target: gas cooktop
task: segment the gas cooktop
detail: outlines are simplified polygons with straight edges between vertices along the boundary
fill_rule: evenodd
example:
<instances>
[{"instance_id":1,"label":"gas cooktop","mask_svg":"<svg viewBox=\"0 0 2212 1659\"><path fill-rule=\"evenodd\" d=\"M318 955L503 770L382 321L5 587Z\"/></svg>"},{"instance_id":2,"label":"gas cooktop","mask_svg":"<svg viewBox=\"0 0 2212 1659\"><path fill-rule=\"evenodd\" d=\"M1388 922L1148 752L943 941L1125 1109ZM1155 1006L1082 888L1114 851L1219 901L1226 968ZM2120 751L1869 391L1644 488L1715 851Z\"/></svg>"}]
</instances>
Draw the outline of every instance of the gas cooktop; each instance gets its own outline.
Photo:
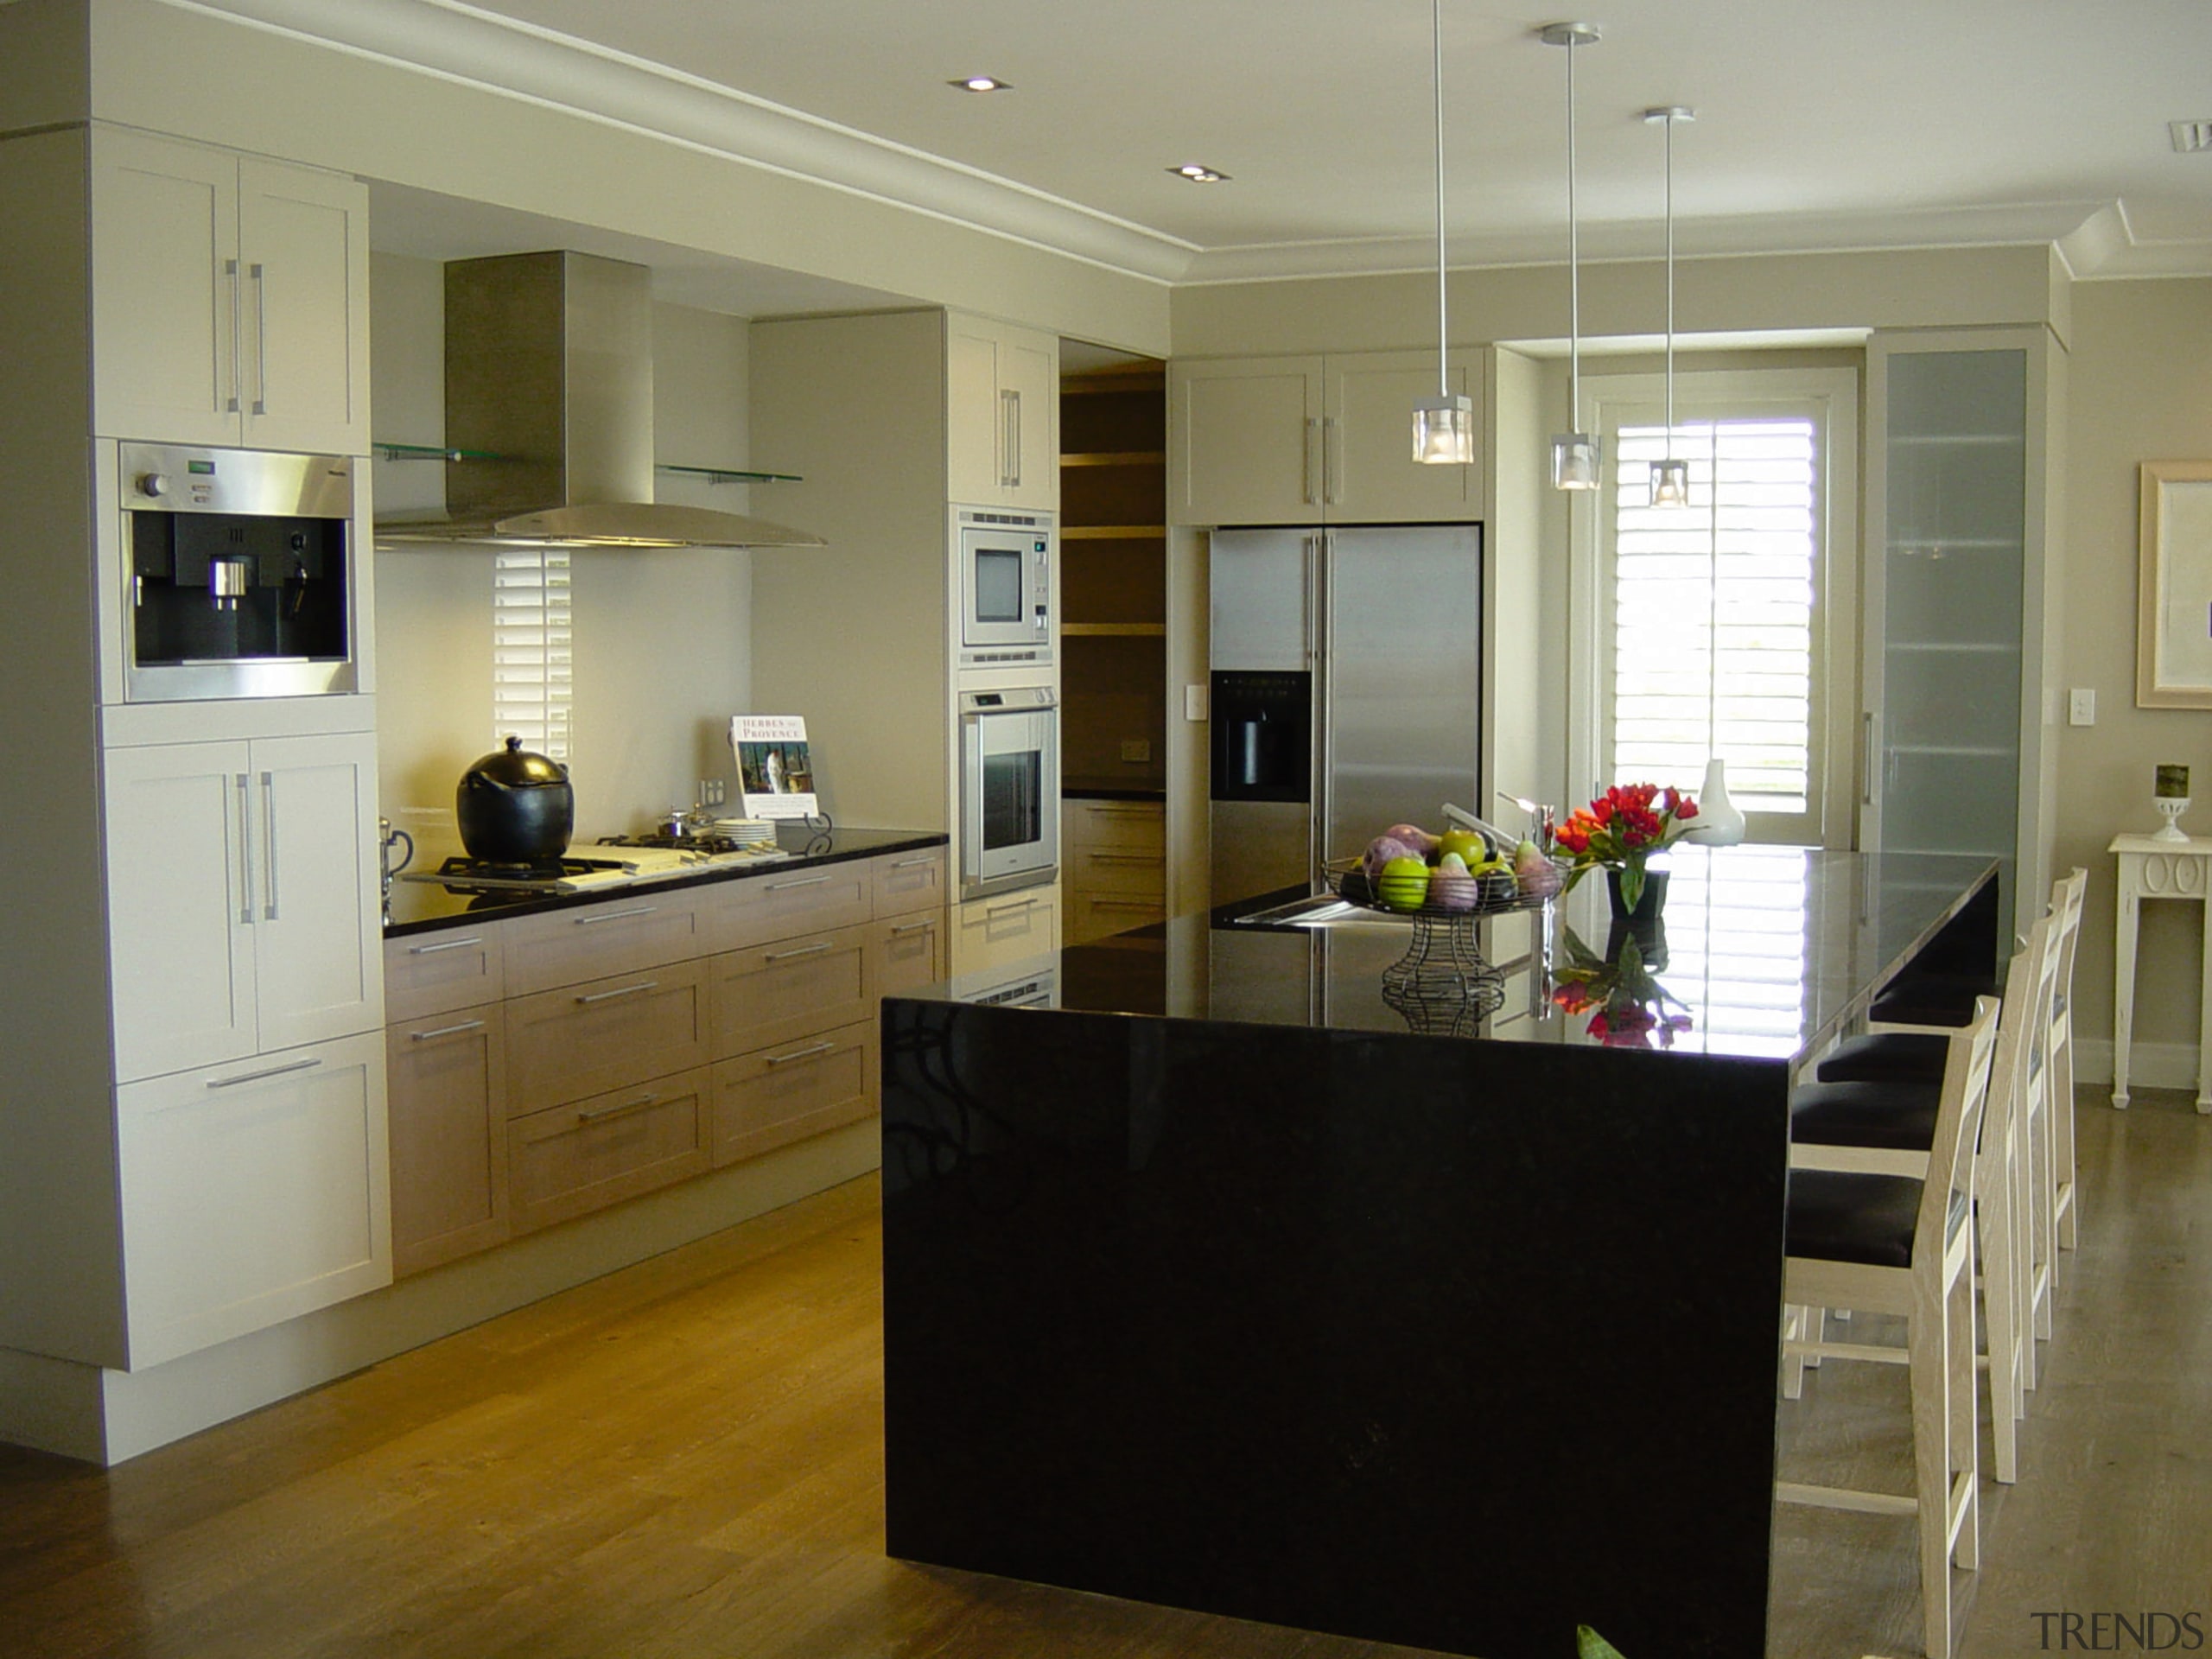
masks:
<instances>
[{"instance_id":1,"label":"gas cooktop","mask_svg":"<svg viewBox=\"0 0 2212 1659\"><path fill-rule=\"evenodd\" d=\"M512 865L462 857L448 858L436 871L408 872L400 879L440 885L458 891L569 893L671 878L702 870L776 861L791 855L776 846L746 846L721 836L672 836L610 837L559 859Z\"/></svg>"}]
</instances>

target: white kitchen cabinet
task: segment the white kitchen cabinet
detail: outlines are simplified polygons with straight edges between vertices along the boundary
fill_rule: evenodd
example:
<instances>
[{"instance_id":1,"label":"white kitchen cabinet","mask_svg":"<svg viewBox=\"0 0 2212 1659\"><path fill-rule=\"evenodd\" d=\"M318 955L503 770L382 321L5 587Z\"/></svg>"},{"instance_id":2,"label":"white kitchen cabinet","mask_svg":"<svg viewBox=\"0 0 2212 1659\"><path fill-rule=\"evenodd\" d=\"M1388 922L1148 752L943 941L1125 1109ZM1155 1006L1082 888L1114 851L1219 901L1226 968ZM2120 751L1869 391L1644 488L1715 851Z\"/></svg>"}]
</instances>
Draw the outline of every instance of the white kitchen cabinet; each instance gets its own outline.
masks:
<instances>
[{"instance_id":1,"label":"white kitchen cabinet","mask_svg":"<svg viewBox=\"0 0 2212 1659\"><path fill-rule=\"evenodd\" d=\"M1858 846L1869 850L1960 853L2003 859L2000 884L2024 932L2048 892L2054 745L2044 684L2055 626L2045 603L2046 535L2054 515L2045 454L2048 434L2060 420L2063 355L2042 329L1941 331L1875 336L1868 345L1868 537L1863 598L1864 661Z\"/></svg>"},{"instance_id":2,"label":"white kitchen cabinet","mask_svg":"<svg viewBox=\"0 0 2212 1659\"><path fill-rule=\"evenodd\" d=\"M1056 883L956 906L951 918L950 961L954 977L986 973L1059 948L1060 887Z\"/></svg>"},{"instance_id":3,"label":"white kitchen cabinet","mask_svg":"<svg viewBox=\"0 0 2212 1659\"><path fill-rule=\"evenodd\" d=\"M1055 510L1058 502L1058 341L1048 334L950 313L946 322L947 468L949 498L957 504Z\"/></svg>"},{"instance_id":4,"label":"white kitchen cabinet","mask_svg":"<svg viewBox=\"0 0 2212 1659\"><path fill-rule=\"evenodd\" d=\"M130 1369L140 1370L390 1283L384 1036L375 1033L124 1085L116 1091Z\"/></svg>"},{"instance_id":5,"label":"white kitchen cabinet","mask_svg":"<svg viewBox=\"0 0 2212 1659\"><path fill-rule=\"evenodd\" d=\"M366 188L349 177L103 125L93 130L92 209L95 432L107 437L364 455L368 448Z\"/></svg>"},{"instance_id":6,"label":"white kitchen cabinet","mask_svg":"<svg viewBox=\"0 0 2212 1659\"><path fill-rule=\"evenodd\" d=\"M1062 817L1065 895L1064 944L1073 945L1163 919L1165 910L1164 804L1159 802L1077 799L1064 802Z\"/></svg>"},{"instance_id":7,"label":"white kitchen cabinet","mask_svg":"<svg viewBox=\"0 0 2212 1659\"><path fill-rule=\"evenodd\" d=\"M393 1273L400 1277L505 1242L509 1235L509 1176L503 1005L493 1002L407 1019L387 1027L387 1086Z\"/></svg>"},{"instance_id":8,"label":"white kitchen cabinet","mask_svg":"<svg viewBox=\"0 0 2212 1659\"><path fill-rule=\"evenodd\" d=\"M1169 522L1186 525L1463 521L1484 517L1484 432L1490 356L1486 351L1455 351L1447 357L1448 388L1472 401L1477 423L1478 461L1466 467L1433 467L1412 460L1411 429L1414 402L1438 395L1438 362L1433 352L1404 352L1176 361L1168 369Z\"/></svg>"},{"instance_id":9,"label":"white kitchen cabinet","mask_svg":"<svg viewBox=\"0 0 2212 1659\"><path fill-rule=\"evenodd\" d=\"M381 956L375 867L375 742L369 733L111 748L104 755L110 939L117 1079L128 1082L372 1029L382 1023Z\"/></svg>"}]
</instances>

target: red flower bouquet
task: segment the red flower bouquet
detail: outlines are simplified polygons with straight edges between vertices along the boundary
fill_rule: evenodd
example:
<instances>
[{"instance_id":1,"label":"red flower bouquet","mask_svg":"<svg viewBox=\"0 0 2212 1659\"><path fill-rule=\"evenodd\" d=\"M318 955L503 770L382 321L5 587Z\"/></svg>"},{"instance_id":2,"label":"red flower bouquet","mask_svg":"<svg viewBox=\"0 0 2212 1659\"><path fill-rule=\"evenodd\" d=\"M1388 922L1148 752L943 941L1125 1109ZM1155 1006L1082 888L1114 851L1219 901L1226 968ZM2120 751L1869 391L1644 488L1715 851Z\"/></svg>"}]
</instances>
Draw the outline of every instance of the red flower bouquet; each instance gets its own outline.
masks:
<instances>
[{"instance_id":1,"label":"red flower bouquet","mask_svg":"<svg viewBox=\"0 0 2212 1659\"><path fill-rule=\"evenodd\" d=\"M1585 807L1577 809L1555 832L1555 847L1573 860L1565 885L1568 891L1593 867L1619 871L1622 901L1632 910L1640 899L1645 882L1647 859L1680 839L1699 811L1695 801L1681 791L1643 783L1612 786Z\"/></svg>"}]
</instances>

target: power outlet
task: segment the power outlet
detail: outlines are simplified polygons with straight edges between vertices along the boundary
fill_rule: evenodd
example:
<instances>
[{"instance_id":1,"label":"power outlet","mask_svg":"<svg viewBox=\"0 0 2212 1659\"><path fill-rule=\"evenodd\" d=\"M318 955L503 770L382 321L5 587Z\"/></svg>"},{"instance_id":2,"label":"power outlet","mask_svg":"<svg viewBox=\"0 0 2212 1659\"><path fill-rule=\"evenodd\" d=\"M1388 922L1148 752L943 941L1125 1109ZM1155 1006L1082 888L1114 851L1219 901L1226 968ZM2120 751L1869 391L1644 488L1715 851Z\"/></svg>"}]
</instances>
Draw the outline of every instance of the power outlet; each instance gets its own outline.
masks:
<instances>
[{"instance_id":1,"label":"power outlet","mask_svg":"<svg viewBox=\"0 0 2212 1659\"><path fill-rule=\"evenodd\" d=\"M1120 741L1120 756L1122 762L1141 764L1148 763L1151 758L1151 746L1148 741L1139 739L1126 739Z\"/></svg>"},{"instance_id":2,"label":"power outlet","mask_svg":"<svg viewBox=\"0 0 2212 1659\"><path fill-rule=\"evenodd\" d=\"M699 804L710 807L722 805L726 799L726 785L724 780L718 779L700 779L697 800Z\"/></svg>"}]
</instances>

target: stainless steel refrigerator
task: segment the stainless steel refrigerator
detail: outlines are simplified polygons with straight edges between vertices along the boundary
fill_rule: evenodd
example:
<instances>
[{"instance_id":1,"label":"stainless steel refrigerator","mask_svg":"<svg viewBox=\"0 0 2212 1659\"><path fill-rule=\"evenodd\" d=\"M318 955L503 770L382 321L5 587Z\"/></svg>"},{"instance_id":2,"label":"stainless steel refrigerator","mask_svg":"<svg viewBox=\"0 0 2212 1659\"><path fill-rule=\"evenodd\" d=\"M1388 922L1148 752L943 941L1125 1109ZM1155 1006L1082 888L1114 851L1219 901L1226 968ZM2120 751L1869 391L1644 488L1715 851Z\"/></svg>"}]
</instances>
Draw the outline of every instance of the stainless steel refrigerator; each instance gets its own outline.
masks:
<instances>
[{"instance_id":1,"label":"stainless steel refrigerator","mask_svg":"<svg viewBox=\"0 0 2212 1659\"><path fill-rule=\"evenodd\" d=\"M1211 899L1217 905L1317 880L1323 860L1357 855L1375 835L1402 820L1436 827L1444 801L1480 810L1481 532L1478 524L1224 530L1211 537Z\"/></svg>"}]
</instances>

